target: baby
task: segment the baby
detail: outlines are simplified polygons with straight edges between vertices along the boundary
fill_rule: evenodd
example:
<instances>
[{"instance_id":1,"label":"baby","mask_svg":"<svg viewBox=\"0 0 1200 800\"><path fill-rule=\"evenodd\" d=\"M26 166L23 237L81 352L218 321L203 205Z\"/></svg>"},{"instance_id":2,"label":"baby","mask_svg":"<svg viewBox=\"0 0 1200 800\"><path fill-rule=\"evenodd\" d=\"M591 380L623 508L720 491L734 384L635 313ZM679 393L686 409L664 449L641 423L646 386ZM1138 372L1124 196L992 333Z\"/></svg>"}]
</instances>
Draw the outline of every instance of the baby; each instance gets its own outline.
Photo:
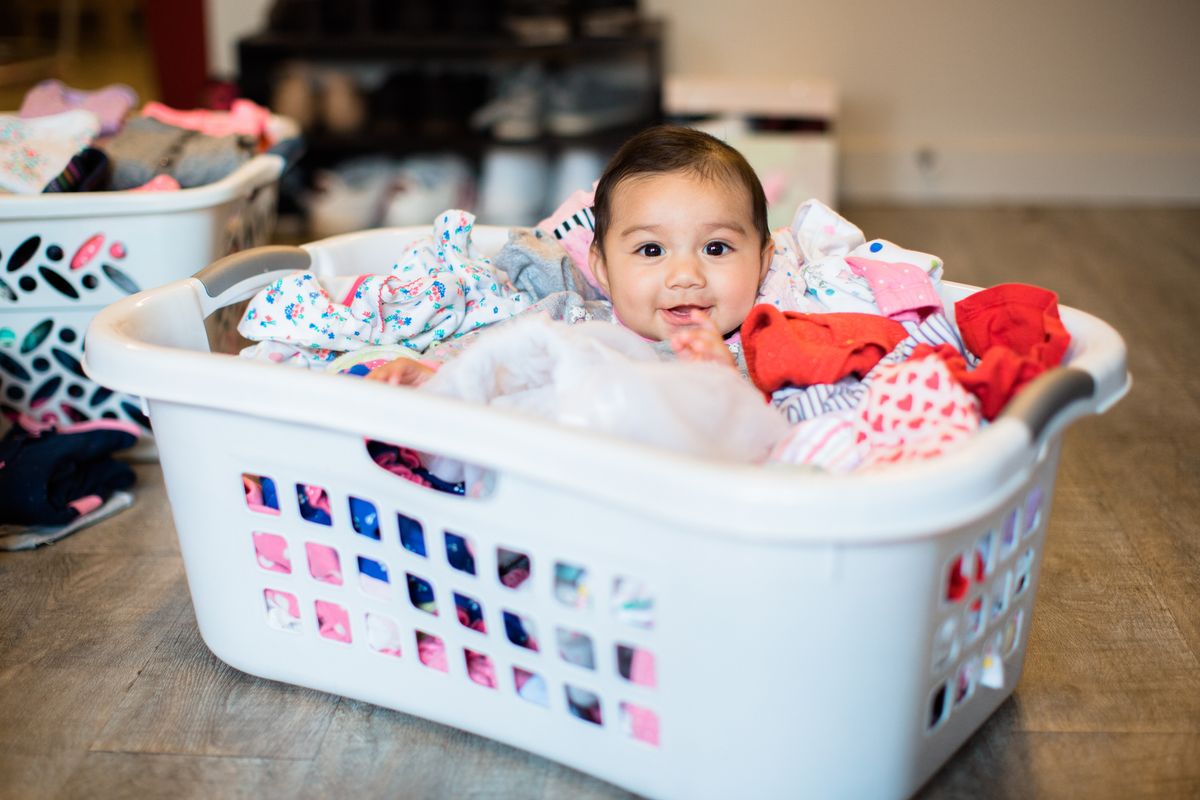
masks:
<instances>
[{"instance_id":1,"label":"baby","mask_svg":"<svg viewBox=\"0 0 1200 800\"><path fill-rule=\"evenodd\" d=\"M593 211L595 238L589 253L589 265L598 284L610 298L615 318L624 326L648 340L667 341L680 359L735 365L724 339L736 333L753 305L773 254L763 189L752 168L738 151L706 133L682 127L660 126L641 131L626 142L608 164L596 187ZM433 370L411 358L401 358L374 369L367 378L394 384L420 385Z\"/></svg>"}]
</instances>

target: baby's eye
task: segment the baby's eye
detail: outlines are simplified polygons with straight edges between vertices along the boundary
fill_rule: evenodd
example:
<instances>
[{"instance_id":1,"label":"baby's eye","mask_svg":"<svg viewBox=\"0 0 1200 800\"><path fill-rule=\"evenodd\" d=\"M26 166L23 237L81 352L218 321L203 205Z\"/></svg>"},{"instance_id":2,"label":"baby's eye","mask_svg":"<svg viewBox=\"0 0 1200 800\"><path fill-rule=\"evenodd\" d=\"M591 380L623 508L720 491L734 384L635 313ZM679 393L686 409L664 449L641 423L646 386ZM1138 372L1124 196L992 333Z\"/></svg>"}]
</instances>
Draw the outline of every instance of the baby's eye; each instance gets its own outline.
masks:
<instances>
[{"instance_id":1,"label":"baby's eye","mask_svg":"<svg viewBox=\"0 0 1200 800\"><path fill-rule=\"evenodd\" d=\"M718 241L710 242L705 245L705 254L711 256L720 256L726 254L731 249L726 243Z\"/></svg>"},{"instance_id":2,"label":"baby's eye","mask_svg":"<svg viewBox=\"0 0 1200 800\"><path fill-rule=\"evenodd\" d=\"M662 249L660 245L653 243L647 243L638 248L637 252L644 256L652 258L658 257L662 255Z\"/></svg>"}]
</instances>

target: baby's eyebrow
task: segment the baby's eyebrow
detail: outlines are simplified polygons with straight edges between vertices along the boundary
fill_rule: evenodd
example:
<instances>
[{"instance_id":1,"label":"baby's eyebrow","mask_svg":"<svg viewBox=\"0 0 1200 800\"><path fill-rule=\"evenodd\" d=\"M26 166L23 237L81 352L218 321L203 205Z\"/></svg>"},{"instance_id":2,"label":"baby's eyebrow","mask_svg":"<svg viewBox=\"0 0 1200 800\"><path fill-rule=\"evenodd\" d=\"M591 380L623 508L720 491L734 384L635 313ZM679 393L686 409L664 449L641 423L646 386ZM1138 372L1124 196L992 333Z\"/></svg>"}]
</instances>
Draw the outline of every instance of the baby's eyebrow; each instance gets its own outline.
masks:
<instances>
[{"instance_id":1,"label":"baby's eyebrow","mask_svg":"<svg viewBox=\"0 0 1200 800\"><path fill-rule=\"evenodd\" d=\"M728 230L745 235L747 230L743 225L736 221L720 221L699 224L698 229L706 231ZM624 237L639 231L645 231L649 233L656 234L660 232L661 226L654 224L635 224L619 232L619 237Z\"/></svg>"},{"instance_id":2,"label":"baby's eyebrow","mask_svg":"<svg viewBox=\"0 0 1200 800\"><path fill-rule=\"evenodd\" d=\"M624 237L638 231L644 231L652 233L658 233L660 229L660 226L652 224L636 224L621 231L619 235L620 237Z\"/></svg>"},{"instance_id":3,"label":"baby's eyebrow","mask_svg":"<svg viewBox=\"0 0 1200 800\"><path fill-rule=\"evenodd\" d=\"M740 234L746 234L746 228L740 223L736 221L719 221L705 224L701 226L702 230L710 231L723 230L730 230Z\"/></svg>"}]
</instances>

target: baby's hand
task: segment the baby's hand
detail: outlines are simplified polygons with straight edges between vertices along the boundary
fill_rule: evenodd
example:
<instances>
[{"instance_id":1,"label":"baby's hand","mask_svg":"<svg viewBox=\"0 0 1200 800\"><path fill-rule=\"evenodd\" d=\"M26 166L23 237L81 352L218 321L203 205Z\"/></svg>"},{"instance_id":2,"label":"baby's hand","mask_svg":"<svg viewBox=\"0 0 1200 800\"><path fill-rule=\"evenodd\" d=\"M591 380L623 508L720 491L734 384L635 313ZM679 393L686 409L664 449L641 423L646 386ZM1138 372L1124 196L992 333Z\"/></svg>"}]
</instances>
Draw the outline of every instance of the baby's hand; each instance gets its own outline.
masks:
<instances>
[{"instance_id":1,"label":"baby's hand","mask_svg":"<svg viewBox=\"0 0 1200 800\"><path fill-rule=\"evenodd\" d=\"M693 309L691 313L692 327L686 328L674 334L670 339L670 347L681 360L715 363L737 368L733 357L712 320L704 312Z\"/></svg>"},{"instance_id":2,"label":"baby's hand","mask_svg":"<svg viewBox=\"0 0 1200 800\"><path fill-rule=\"evenodd\" d=\"M390 385L419 386L429 379L436 371L412 358L404 357L395 359L372 370L366 376L366 380L381 381Z\"/></svg>"}]
</instances>

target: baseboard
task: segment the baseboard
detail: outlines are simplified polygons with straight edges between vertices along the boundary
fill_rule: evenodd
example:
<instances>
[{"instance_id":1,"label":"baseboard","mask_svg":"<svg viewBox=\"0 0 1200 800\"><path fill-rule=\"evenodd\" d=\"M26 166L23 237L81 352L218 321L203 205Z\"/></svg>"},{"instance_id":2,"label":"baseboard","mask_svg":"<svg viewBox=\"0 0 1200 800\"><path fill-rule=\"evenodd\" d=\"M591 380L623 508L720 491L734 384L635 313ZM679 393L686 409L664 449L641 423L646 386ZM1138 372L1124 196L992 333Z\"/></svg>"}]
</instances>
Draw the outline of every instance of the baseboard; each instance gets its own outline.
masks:
<instances>
[{"instance_id":1,"label":"baseboard","mask_svg":"<svg viewBox=\"0 0 1200 800\"><path fill-rule=\"evenodd\" d=\"M839 140L839 199L851 202L969 203L1034 203L1107 205L1120 203L1186 205L1200 204L1200 138L1053 140L956 140L936 142L900 142L844 137Z\"/></svg>"}]
</instances>

